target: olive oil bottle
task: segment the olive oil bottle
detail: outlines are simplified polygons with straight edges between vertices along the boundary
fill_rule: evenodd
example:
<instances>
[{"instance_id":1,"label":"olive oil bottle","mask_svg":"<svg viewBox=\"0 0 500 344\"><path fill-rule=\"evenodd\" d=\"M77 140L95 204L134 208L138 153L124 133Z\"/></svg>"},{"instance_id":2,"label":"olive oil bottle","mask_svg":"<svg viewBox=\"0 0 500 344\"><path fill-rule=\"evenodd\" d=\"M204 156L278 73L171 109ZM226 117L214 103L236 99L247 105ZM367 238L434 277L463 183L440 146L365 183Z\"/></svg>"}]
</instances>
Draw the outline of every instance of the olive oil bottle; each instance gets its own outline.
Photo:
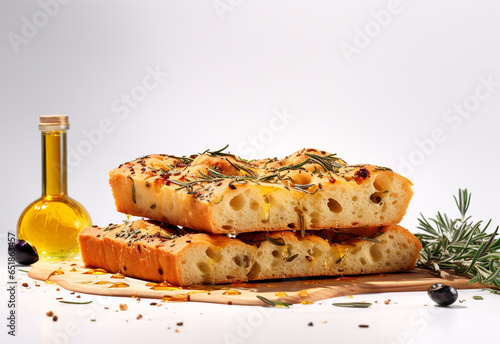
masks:
<instances>
[{"instance_id":1,"label":"olive oil bottle","mask_svg":"<svg viewBox=\"0 0 500 344\"><path fill-rule=\"evenodd\" d=\"M66 135L66 131L69 129L68 116L64 115L40 116L39 128L42 133L42 196L27 207L20 216L17 228L18 239L29 241L37 250L41 260L52 260L70 258L80 253L77 238L78 234L82 229L91 225L91 219L85 208L67 195Z\"/></svg>"}]
</instances>

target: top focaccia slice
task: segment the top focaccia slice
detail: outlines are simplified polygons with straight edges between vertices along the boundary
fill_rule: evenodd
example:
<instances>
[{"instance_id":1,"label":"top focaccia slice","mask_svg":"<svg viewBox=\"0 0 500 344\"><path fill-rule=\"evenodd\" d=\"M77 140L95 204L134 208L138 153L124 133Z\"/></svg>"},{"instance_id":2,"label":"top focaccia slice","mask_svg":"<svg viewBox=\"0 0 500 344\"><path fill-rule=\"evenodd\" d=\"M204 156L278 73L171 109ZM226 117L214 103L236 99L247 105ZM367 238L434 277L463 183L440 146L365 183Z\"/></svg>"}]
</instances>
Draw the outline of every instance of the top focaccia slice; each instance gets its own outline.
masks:
<instances>
[{"instance_id":1,"label":"top focaccia slice","mask_svg":"<svg viewBox=\"0 0 500 344\"><path fill-rule=\"evenodd\" d=\"M330 228L345 228L369 226L385 226L399 223L404 215L413 194L410 181L387 168L370 165L348 165L334 154L314 149L302 149L283 159L268 159L249 162L221 150L185 157L157 154L149 155L121 165L110 172L110 184L118 211L155 220L211 233L236 234L246 232L291 230L316 230Z\"/></svg>"}]
</instances>

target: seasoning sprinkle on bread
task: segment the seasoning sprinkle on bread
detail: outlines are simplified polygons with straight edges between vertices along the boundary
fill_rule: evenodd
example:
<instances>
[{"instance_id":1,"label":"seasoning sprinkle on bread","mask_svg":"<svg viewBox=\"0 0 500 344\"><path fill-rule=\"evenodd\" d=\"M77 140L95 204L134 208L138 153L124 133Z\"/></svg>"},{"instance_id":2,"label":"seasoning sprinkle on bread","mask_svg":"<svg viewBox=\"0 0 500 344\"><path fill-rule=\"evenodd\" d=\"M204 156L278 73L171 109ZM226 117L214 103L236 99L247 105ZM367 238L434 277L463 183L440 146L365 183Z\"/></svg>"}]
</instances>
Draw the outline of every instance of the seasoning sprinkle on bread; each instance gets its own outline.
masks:
<instances>
[{"instance_id":1,"label":"seasoning sprinkle on bread","mask_svg":"<svg viewBox=\"0 0 500 344\"><path fill-rule=\"evenodd\" d=\"M304 237L291 231L247 233L231 239L224 235L205 234L154 221L138 220L119 225L110 225L106 227L89 227L80 232L79 239L83 261L89 266L102 268L112 273L119 272L125 275L142 279L161 282L165 281L178 286L187 286L205 283L222 283L245 282L249 280L274 279L311 276L329 276L393 272L413 269L421 248L419 240L405 229L397 225L375 228L359 228L352 230L327 230L307 232Z\"/></svg>"},{"instance_id":2,"label":"seasoning sprinkle on bread","mask_svg":"<svg viewBox=\"0 0 500 344\"><path fill-rule=\"evenodd\" d=\"M388 168L371 165L349 165L335 155L314 149L302 149L281 160L273 159L247 161L222 150L216 151L207 151L202 154L183 157L157 154L149 155L121 165L111 171L109 180L118 212L124 213L216 234L235 234L258 231L293 231L320 230L328 228L350 228L370 226L386 226L399 223L404 215L413 194L411 182Z\"/></svg>"}]
</instances>

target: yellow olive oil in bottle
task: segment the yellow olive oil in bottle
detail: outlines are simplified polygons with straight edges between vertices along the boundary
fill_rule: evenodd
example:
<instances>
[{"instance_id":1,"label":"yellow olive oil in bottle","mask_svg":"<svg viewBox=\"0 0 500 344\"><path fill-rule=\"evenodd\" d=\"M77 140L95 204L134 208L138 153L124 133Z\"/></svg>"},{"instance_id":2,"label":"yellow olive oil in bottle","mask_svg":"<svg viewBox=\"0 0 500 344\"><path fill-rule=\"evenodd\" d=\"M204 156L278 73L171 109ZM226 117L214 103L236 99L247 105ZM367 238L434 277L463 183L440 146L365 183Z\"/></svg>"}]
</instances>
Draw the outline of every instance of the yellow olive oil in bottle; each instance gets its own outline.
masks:
<instances>
[{"instance_id":1,"label":"yellow olive oil in bottle","mask_svg":"<svg viewBox=\"0 0 500 344\"><path fill-rule=\"evenodd\" d=\"M69 258L73 257L79 253L79 246L77 240L77 236L82 229L91 225L91 219L85 208L67 195L66 137L66 132L69 128L68 115L49 115L40 117L39 129L42 133L42 196L27 207L21 215L18 222L17 231L18 238L30 242L37 250L41 260L52 260Z\"/></svg>"}]
</instances>

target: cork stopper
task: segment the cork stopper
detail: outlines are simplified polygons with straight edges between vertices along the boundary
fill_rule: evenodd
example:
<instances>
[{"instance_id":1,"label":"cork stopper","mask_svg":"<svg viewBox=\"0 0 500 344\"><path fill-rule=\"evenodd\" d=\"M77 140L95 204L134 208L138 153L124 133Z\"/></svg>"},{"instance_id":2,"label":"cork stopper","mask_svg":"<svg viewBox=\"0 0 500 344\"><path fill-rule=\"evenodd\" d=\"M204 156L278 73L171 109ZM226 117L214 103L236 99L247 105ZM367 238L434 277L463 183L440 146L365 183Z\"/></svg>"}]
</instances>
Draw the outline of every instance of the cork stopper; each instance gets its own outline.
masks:
<instances>
[{"instance_id":1,"label":"cork stopper","mask_svg":"<svg viewBox=\"0 0 500 344\"><path fill-rule=\"evenodd\" d=\"M39 130L46 131L64 131L69 129L68 115L41 115L40 118L39 126Z\"/></svg>"}]
</instances>

